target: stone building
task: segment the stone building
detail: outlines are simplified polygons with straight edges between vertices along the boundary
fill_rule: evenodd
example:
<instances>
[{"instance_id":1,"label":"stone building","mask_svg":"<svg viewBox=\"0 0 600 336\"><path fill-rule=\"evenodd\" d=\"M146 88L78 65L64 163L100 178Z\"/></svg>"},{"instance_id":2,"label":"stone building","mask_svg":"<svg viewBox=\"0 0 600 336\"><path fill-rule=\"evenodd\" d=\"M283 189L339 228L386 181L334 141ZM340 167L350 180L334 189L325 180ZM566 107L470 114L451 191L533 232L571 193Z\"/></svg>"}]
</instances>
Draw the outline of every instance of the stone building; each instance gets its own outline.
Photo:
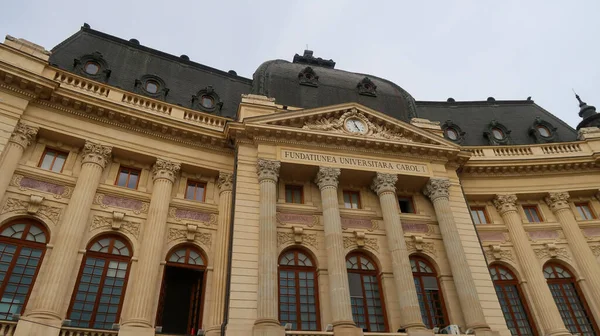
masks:
<instances>
[{"instance_id":1,"label":"stone building","mask_svg":"<svg viewBox=\"0 0 600 336\"><path fill-rule=\"evenodd\" d=\"M581 121L576 131L531 100L417 101L405 90L383 78L336 69L334 61L315 57L309 50L292 59L263 62L250 79L143 46L136 39L124 40L84 26L50 52L30 42L8 36L0 48L0 335L133 336L200 334L236 336L257 335L432 335L448 325L457 325L463 333L479 335L598 335L600 318L600 194L600 120L594 108L579 100Z\"/></svg>"}]
</instances>

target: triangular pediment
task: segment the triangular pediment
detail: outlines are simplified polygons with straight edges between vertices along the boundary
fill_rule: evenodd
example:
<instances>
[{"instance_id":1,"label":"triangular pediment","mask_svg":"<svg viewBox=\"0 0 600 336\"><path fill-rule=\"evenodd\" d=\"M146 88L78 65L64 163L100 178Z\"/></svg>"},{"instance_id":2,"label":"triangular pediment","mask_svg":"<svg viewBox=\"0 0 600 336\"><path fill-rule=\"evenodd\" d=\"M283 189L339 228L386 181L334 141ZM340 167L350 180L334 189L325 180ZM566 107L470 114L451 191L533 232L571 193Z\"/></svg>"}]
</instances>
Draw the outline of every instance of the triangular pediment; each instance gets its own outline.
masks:
<instances>
[{"instance_id":1,"label":"triangular pediment","mask_svg":"<svg viewBox=\"0 0 600 336\"><path fill-rule=\"evenodd\" d=\"M245 118L243 124L252 125L277 126L282 129L294 129L324 134L333 136L337 135L365 140L381 140L394 142L431 145L447 147L458 149L458 145L426 130L396 119L389 116L356 103L348 103L326 107L285 112L268 115Z\"/></svg>"}]
</instances>

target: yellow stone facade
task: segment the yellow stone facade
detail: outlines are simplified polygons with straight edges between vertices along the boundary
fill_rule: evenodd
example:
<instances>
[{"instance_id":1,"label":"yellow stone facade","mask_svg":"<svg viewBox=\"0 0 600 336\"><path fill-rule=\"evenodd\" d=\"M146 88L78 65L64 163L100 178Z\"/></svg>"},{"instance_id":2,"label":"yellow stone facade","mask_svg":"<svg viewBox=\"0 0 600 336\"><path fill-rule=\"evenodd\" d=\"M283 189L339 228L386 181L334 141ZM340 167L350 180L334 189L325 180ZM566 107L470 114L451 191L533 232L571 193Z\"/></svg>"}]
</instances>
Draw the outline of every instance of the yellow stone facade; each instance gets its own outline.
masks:
<instances>
[{"instance_id":1,"label":"yellow stone facade","mask_svg":"<svg viewBox=\"0 0 600 336\"><path fill-rule=\"evenodd\" d=\"M600 219L582 218L576 207L585 203L593 214L600 214L599 128L583 128L576 142L518 146L462 147L441 137L439 124L418 118L408 124L355 103L303 110L279 106L275 98L245 94L235 121L141 96L49 66L47 51L31 42L9 38L0 47L0 226L22 221L36 221L50 238L44 243L43 257L25 307L0 323L0 335L120 335L124 336L155 335L163 275L171 252L184 245L201 252L204 261L199 329L207 335L243 336L248 335L431 335L435 332L423 323L410 261L415 255L431 265L439 283L446 323L476 335L511 335L488 266L495 264L511 271L529 313L528 320L535 335L570 335L543 272L544 265L558 265L569 272L594 328L600 323ZM128 274L118 321L108 330L76 328L68 324L68 315L84 258L94 252L90 244L103 236L121 238L132 252L124 258ZM289 331L279 322L279 260L283 252L301 250L315 262L318 297L317 310L320 331ZM374 263L382 301L384 331L364 332L354 322L346 258L351 255L363 255ZM372 130L368 136L353 135L332 124L350 115L364 119ZM68 153L60 173L39 167L47 149ZM123 166L139 172L136 190L115 185ZM203 201L186 199L188 181L197 181L205 187ZM302 204L286 203L286 184L301 189ZM412 197L414 213L400 213L397 196ZM346 208L345 191L360 197L360 208ZM480 209L488 224L474 225L471 210ZM526 213L533 205L543 222L530 223Z\"/></svg>"}]
</instances>

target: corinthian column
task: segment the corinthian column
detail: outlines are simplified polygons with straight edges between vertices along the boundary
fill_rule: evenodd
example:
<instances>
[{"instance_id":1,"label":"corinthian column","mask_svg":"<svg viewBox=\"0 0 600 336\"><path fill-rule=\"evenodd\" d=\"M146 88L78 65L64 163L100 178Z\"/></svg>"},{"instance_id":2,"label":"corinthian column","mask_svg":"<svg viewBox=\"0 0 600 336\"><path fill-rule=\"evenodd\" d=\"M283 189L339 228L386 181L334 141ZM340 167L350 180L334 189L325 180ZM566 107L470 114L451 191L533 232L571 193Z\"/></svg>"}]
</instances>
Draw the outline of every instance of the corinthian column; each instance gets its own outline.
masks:
<instances>
[{"instance_id":1,"label":"corinthian column","mask_svg":"<svg viewBox=\"0 0 600 336\"><path fill-rule=\"evenodd\" d=\"M122 327L118 335L154 335L154 323L156 311L155 301L158 297L160 282L156 280L160 277L161 263L164 259L163 250L166 242L167 224L166 225L173 184L180 169L180 164L162 159L158 159L152 169L153 187L147 218L140 238L139 259L133 281L129 283L125 298L125 304L128 308L127 315L123 317Z\"/></svg>"},{"instance_id":2,"label":"corinthian column","mask_svg":"<svg viewBox=\"0 0 600 336\"><path fill-rule=\"evenodd\" d=\"M522 221L517 211L516 205L517 197L514 195L497 195L493 201L495 206L502 217L508 229L523 275L529 286L534 307L545 335L565 335L569 333L564 324L559 311L555 303L542 271L542 268L531 246L526 233L522 225Z\"/></svg>"},{"instance_id":3,"label":"corinthian column","mask_svg":"<svg viewBox=\"0 0 600 336\"><path fill-rule=\"evenodd\" d=\"M398 209L398 201L396 193L396 183L399 176L391 174L377 173L372 183L371 187L379 196L389 249L392 257L393 273L395 283L397 290L400 307L401 327L405 329L411 334L415 331L425 331L425 326L423 323L419 304L411 268L410 262Z\"/></svg>"},{"instance_id":4,"label":"corinthian column","mask_svg":"<svg viewBox=\"0 0 600 336\"><path fill-rule=\"evenodd\" d=\"M476 333L482 332L484 333L490 330L483 313L483 309L480 303L475 282L471 274L470 267L467 260L458 229L453 216L449 200L449 189L451 184L449 179L433 178L426 184L423 193L432 200L442 236L446 252L452 271L453 279L454 277L457 292L467 327L467 328L475 330Z\"/></svg>"},{"instance_id":5,"label":"corinthian column","mask_svg":"<svg viewBox=\"0 0 600 336\"><path fill-rule=\"evenodd\" d=\"M38 128L19 123L18 123L15 128L8 141L0 158L0 201L2 201L3 197L22 156L24 151L31 143L35 137L38 131Z\"/></svg>"},{"instance_id":6,"label":"corinthian column","mask_svg":"<svg viewBox=\"0 0 600 336\"><path fill-rule=\"evenodd\" d=\"M232 196L233 178L233 174L220 172L217 183L219 190L219 218L216 249L214 257L214 266L212 282L212 300L209 307L210 315L207 331L207 336L216 336L221 334L220 328L223 321L224 306L226 298L226 285L228 266L228 261L227 257L230 229L230 217Z\"/></svg>"},{"instance_id":7,"label":"corinthian column","mask_svg":"<svg viewBox=\"0 0 600 336\"><path fill-rule=\"evenodd\" d=\"M574 258L580 269L584 279L583 281L587 282L590 289L589 299L594 302L597 309L600 309L600 265L589 246L585 237L579 226L569 205L569 194L566 192L552 192L544 199L557 218L560 223L569 247L573 254Z\"/></svg>"},{"instance_id":8,"label":"corinthian column","mask_svg":"<svg viewBox=\"0 0 600 336\"><path fill-rule=\"evenodd\" d=\"M26 315L34 320L49 320L53 322L62 320L65 313L63 309L66 300L70 300L72 288L67 286L72 277L76 276L78 268L77 262L78 252L88 226L87 222L94 197L104 168L110 157L112 148L88 141L85 145L83 151L82 167L68 205L63 215L55 240L55 246L47 261L46 273L37 282L41 288L38 295L34 300L31 312Z\"/></svg>"},{"instance_id":9,"label":"corinthian column","mask_svg":"<svg viewBox=\"0 0 600 336\"><path fill-rule=\"evenodd\" d=\"M259 236L258 259L258 295L257 318L253 330L254 336L277 336L283 334L283 327L280 326L278 318L278 281L277 268L278 264L277 255L277 230L276 217L277 183L280 166L280 162L262 159L258 159L257 166L257 170L259 185Z\"/></svg>"},{"instance_id":10,"label":"corinthian column","mask_svg":"<svg viewBox=\"0 0 600 336\"><path fill-rule=\"evenodd\" d=\"M355 327L352 314L348 279L344 249L341 220L340 216L337 189L339 176L341 172L339 168L320 167L316 177L315 182L319 187L321 192L327 260L329 279L329 293L334 331L335 335L355 335L361 330Z\"/></svg>"}]
</instances>

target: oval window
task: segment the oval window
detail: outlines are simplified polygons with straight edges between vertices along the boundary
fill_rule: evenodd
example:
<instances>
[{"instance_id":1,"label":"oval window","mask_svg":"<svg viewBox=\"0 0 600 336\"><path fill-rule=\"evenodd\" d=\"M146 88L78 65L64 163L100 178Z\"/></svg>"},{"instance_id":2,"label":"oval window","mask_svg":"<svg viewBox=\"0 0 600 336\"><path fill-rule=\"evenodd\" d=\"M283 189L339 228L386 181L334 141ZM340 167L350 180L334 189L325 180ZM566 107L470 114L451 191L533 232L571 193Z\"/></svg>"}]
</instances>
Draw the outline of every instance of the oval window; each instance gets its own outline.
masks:
<instances>
[{"instance_id":1,"label":"oval window","mask_svg":"<svg viewBox=\"0 0 600 336\"><path fill-rule=\"evenodd\" d=\"M214 99L211 97L207 95L203 95L201 98L201 104L204 108L208 108L209 109L214 107Z\"/></svg>"},{"instance_id":2,"label":"oval window","mask_svg":"<svg viewBox=\"0 0 600 336\"><path fill-rule=\"evenodd\" d=\"M453 128L447 128L446 131L446 135L448 139L453 140L457 140L458 138L458 132Z\"/></svg>"},{"instance_id":3,"label":"oval window","mask_svg":"<svg viewBox=\"0 0 600 336\"><path fill-rule=\"evenodd\" d=\"M91 62L87 62L84 67L84 70L87 74L94 75L98 73L100 69L100 67L98 63L89 61Z\"/></svg>"},{"instance_id":4,"label":"oval window","mask_svg":"<svg viewBox=\"0 0 600 336\"><path fill-rule=\"evenodd\" d=\"M540 125L541 126L537 126L537 129L539 133L542 137L548 137L550 136L550 132L548 128L544 126Z\"/></svg>"},{"instance_id":5,"label":"oval window","mask_svg":"<svg viewBox=\"0 0 600 336\"><path fill-rule=\"evenodd\" d=\"M157 82L149 80L150 81L147 81L145 86L145 90L150 93L157 93L158 91L159 86Z\"/></svg>"},{"instance_id":6,"label":"oval window","mask_svg":"<svg viewBox=\"0 0 600 336\"><path fill-rule=\"evenodd\" d=\"M498 140L503 140L505 136L504 135L503 131L497 128L493 128L492 131L493 137Z\"/></svg>"}]
</instances>

